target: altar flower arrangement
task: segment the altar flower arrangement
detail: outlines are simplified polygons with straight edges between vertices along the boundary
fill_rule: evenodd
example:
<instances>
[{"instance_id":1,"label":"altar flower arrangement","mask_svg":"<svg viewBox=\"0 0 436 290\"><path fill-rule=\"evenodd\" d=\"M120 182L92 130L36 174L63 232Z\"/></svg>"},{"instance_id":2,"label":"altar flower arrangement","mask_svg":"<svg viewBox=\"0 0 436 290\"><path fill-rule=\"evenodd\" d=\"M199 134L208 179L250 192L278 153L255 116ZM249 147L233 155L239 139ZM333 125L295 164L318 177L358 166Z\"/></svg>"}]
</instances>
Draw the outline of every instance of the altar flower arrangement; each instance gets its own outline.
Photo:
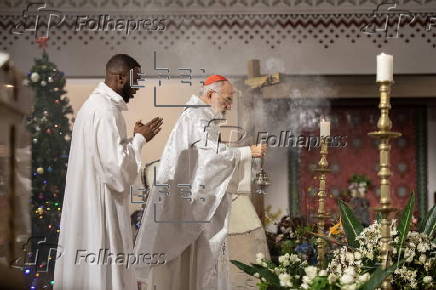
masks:
<instances>
[{"instance_id":1,"label":"altar flower arrangement","mask_svg":"<svg viewBox=\"0 0 436 290\"><path fill-rule=\"evenodd\" d=\"M262 253L258 253L256 256L256 263L249 265L244 264L238 261L232 260L231 262L246 273L259 279L258 286L260 290L281 289L294 289L299 287L297 286L302 284L303 276L305 276L305 269L308 265L306 261L301 260L297 254L291 254L287 253L278 257L278 263L266 260Z\"/></svg>"},{"instance_id":2,"label":"altar flower arrangement","mask_svg":"<svg viewBox=\"0 0 436 290\"><path fill-rule=\"evenodd\" d=\"M310 264L316 263L316 254L314 246L315 239L311 233L314 231L313 225L307 224L303 218L293 217L286 215L276 222L277 228L277 232L266 232L269 251L270 251L270 255L273 262L278 263L278 257L286 253L295 253L304 260L308 260Z\"/></svg>"},{"instance_id":3,"label":"altar flower arrangement","mask_svg":"<svg viewBox=\"0 0 436 290\"><path fill-rule=\"evenodd\" d=\"M294 253L287 253L279 257L279 264L277 265L270 261L265 260L263 256L258 256L255 264L248 265L235 261L230 261L247 273L259 279L258 287L262 290L287 289L308 289L312 290L335 289L353 290L360 289L377 289L385 278L391 275L393 289L435 289L436 265L436 208L434 207L430 210L417 229L410 230L415 198L412 194L399 220L391 220L391 263L387 270L382 270L380 262L381 258L380 246L381 232L381 222L379 218L366 228L362 226L349 207L339 200L339 206L343 229L347 242L334 250L330 256L327 268L322 270L312 265ZM330 242L330 238L325 238Z\"/></svg>"},{"instance_id":4,"label":"altar flower arrangement","mask_svg":"<svg viewBox=\"0 0 436 290\"><path fill-rule=\"evenodd\" d=\"M436 272L436 244L432 242L427 234L414 231L410 231L407 235L400 253L398 251L400 239L396 224L396 220L393 220L391 227L391 236L393 240L392 247L392 262L394 266L398 265L393 273L393 285L394 289L430 289L433 287L432 278ZM338 249L333 252L333 257L328 266L327 270L329 283L337 286L341 289L358 289L362 282L369 281L370 275L378 266L380 259L380 254L379 246L381 235L381 227L380 223L377 219L373 224L363 230L356 238L358 243L358 247L354 249L345 246ZM404 261L398 263L398 259L404 259Z\"/></svg>"}]
</instances>

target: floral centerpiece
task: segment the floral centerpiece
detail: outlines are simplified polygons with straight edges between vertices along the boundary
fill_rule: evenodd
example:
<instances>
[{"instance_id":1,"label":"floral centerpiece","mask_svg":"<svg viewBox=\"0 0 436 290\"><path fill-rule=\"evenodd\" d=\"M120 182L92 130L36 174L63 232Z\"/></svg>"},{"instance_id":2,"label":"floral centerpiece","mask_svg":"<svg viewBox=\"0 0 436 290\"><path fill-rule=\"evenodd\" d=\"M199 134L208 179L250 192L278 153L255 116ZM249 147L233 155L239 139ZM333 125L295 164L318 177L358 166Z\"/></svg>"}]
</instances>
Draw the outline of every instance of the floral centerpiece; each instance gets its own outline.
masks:
<instances>
[{"instance_id":1,"label":"floral centerpiece","mask_svg":"<svg viewBox=\"0 0 436 290\"><path fill-rule=\"evenodd\" d=\"M300 257L312 264L316 263L316 251L314 247L315 237L311 234L314 230L312 225L307 224L303 218L299 217L291 217L287 215L281 218L277 225L277 232L267 232L268 246L273 262L278 262L278 257L286 253L296 253Z\"/></svg>"},{"instance_id":2,"label":"floral centerpiece","mask_svg":"<svg viewBox=\"0 0 436 290\"><path fill-rule=\"evenodd\" d=\"M333 250L326 269L320 270L316 267L311 265L295 253L290 252L284 254L279 257L278 263L266 260L259 254L255 264L248 265L235 261L230 261L247 273L259 279L258 287L263 290L284 289L366 289L377 289L385 278L392 275L392 285L394 289L434 289L436 285L433 277L436 277L436 208L434 207L428 212L427 216L416 229L410 230L415 198L413 194L398 220L393 220L391 224L391 266L383 270L380 263L381 259L380 245L381 233L381 221L377 218L370 226L364 228L348 206L339 200L339 206L343 231L346 237L347 243L332 241L341 245ZM332 242L330 237L325 240Z\"/></svg>"},{"instance_id":3,"label":"floral centerpiece","mask_svg":"<svg viewBox=\"0 0 436 290\"><path fill-rule=\"evenodd\" d=\"M391 235L393 240L392 247L392 260L396 268L393 273L393 285L394 289L430 289L434 286L432 276L436 275L435 250L436 245L431 241L429 236L425 233L413 231L408 233L400 252L398 250L400 239L399 233L397 229L396 220L392 220ZM328 266L327 271L328 275L327 277L329 284L337 286L340 289L357 289L362 285L369 280L371 273L379 267L380 255L379 245L381 237L381 226L380 221L376 220L373 224L363 230L356 238L358 245L357 249L344 246L338 249L333 252L333 257Z\"/></svg>"}]
</instances>

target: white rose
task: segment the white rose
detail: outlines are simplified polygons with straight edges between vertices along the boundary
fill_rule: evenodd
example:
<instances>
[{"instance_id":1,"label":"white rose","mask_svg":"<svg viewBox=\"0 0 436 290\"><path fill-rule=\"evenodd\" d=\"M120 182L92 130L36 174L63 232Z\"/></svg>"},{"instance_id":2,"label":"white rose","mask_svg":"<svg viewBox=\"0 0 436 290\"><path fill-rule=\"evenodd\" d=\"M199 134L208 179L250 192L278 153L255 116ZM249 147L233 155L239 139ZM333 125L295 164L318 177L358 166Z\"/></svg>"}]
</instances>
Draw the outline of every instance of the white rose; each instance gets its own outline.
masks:
<instances>
[{"instance_id":1,"label":"white rose","mask_svg":"<svg viewBox=\"0 0 436 290\"><path fill-rule=\"evenodd\" d=\"M36 72L34 72L32 73L30 79L31 77L32 82L38 82L39 80L39 74Z\"/></svg>"},{"instance_id":2,"label":"white rose","mask_svg":"<svg viewBox=\"0 0 436 290\"><path fill-rule=\"evenodd\" d=\"M346 275L349 275L353 277L355 276L355 271L353 267L348 267L344 270L344 274Z\"/></svg>"},{"instance_id":3,"label":"white rose","mask_svg":"<svg viewBox=\"0 0 436 290\"><path fill-rule=\"evenodd\" d=\"M365 282L369 280L370 278L370 274L368 273L366 273L360 276L359 277L359 281L361 282Z\"/></svg>"},{"instance_id":4,"label":"white rose","mask_svg":"<svg viewBox=\"0 0 436 290\"><path fill-rule=\"evenodd\" d=\"M360 252L355 252L354 255L354 259L359 260L363 257L362 256Z\"/></svg>"},{"instance_id":5,"label":"white rose","mask_svg":"<svg viewBox=\"0 0 436 290\"><path fill-rule=\"evenodd\" d=\"M432 276L426 276L423 278L423 282L426 283L431 283L433 279Z\"/></svg>"},{"instance_id":6,"label":"white rose","mask_svg":"<svg viewBox=\"0 0 436 290\"><path fill-rule=\"evenodd\" d=\"M346 274L344 275L340 278L341 285L342 284L350 284L354 281L354 277L350 275Z\"/></svg>"},{"instance_id":7,"label":"white rose","mask_svg":"<svg viewBox=\"0 0 436 290\"><path fill-rule=\"evenodd\" d=\"M259 278L260 276L260 274L259 273L255 273L254 276L254 277Z\"/></svg>"},{"instance_id":8,"label":"white rose","mask_svg":"<svg viewBox=\"0 0 436 290\"><path fill-rule=\"evenodd\" d=\"M262 262L261 265L266 268L267 267L267 263L266 262Z\"/></svg>"},{"instance_id":9,"label":"white rose","mask_svg":"<svg viewBox=\"0 0 436 290\"><path fill-rule=\"evenodd\" d=\"M256 256L256 264L261 264L263 259L265 258L263 254L261 253L257 253Z\"/></svg>"},{"instance_id":10,"label":"white rose","mask_svg":"<svg viewBox=\"0 0 436 290\"><path fill-rule=\"evenodd\" d=\"M350 285L345 285L340 288L343 290L355 290L357 289L357 285L355 284L348 284Z\"/></svg>"},{"instance_id":11,"label":"white rose","mask_svg":"<svg viewBox=\"0 0 436 290\"><path fill-rule=\"evenodd\" d=\"M42 82L40 83L42 87L46 86L47 82L46 84L46 81L42 80L44 81L40 81Z\"/></svg>"},{"instance_id":12,"label":"white rose","mask_svg":"<svg viewBox=\"0 0 436 290\"><path fill-rule=\"evenodd\" d=\"M410 286L412 289L417 288L417 283L418 282L414 281L410 283Z\"/></svg>"},{"instance_id":13,"label":"white rose","mask_svg":"<svg viewBox=\"0 0 436 290\"><path fill-rule=\"evenodd\" d=\"M331 273L328 277L328 280L330 284L334 284L332 283L336 282L337 278L337 276Z\"/></svg>"},{"instance_id":14,"label":"white rose","mask_svg":"<svg viewBox=\"0 0 436 290\"><path fill-rule=\"evenodd\" d=\"M319 272L319 276L327 276L328 274L326 270L322 270Z\"/></svg>"},{"instance_id":15,"label":"white rose","mask_svg":"<svg viewBox=\"0 0 436 290\"><path fill-rule=\"evenodd\" d=\"M424 264L425 263L427 259L425 254L421 254L423 255L420 255L419 260L420 263Z\"/></svg>"},{"instance_id":16,"label":"white rose","mask_svg":"<svg viewBox=\"0 0 436 290\"><path fill-rule=\"evenodd\" d=\"M346 259L348 262L349 263L353 263L354 261L354 255L353 253L347 252L346 255Z\"/></svg>"},{"instance_id":17,"label":"white rose","mask_svg":"<svg viewBox=\"0 0 436 290\"><path fill-rule=\"evenodd\" d=\"M279 278L280 284L282 287L286 287L290 281L291 278L289 274L285 273L283 273L279 275Z\"/></svg>"},{"instance_id":18,"label":"white rose","mask_svg":"<svg viewBox=\"0 0 436 290\"><path fill-rule=\"evenodd\" d=\"M427 246L423 243L419 243L417 247L417 250L420 252L425 252L427 250Z\"/></svg>"},{"instance_id":19,"label":"white rose","mask_svg":"<svg viewBox=\"0 0 436 290\"><path fill-rule=\"evenodd\" d=\"M294 254L290 255L290 256L289 260L294 263L296 262L300 262L301 261L299 257L297 256L299 255Z\"/></svg>"},{"instance_id":20,"label":"white rose","mask_svg":"<svg viewBox=\"0 0 436 290\"><path fill-rule=\"evenodd\" d=\"M259 252L259 253L256 254L256 259L264 259L265 258L264 254Z\"/></svg>"},{"instance_id":21,"label":"white rose","mask_svg":"<svg viewBox=\"0 0 436 290\"><path fill-rule=\"evenodd\" d=\"M309 266L305 268L305 271L307 275L308 276L312 279L316 276L318 272L318 268L314 266Z\"/></svg>"}]
</instances>

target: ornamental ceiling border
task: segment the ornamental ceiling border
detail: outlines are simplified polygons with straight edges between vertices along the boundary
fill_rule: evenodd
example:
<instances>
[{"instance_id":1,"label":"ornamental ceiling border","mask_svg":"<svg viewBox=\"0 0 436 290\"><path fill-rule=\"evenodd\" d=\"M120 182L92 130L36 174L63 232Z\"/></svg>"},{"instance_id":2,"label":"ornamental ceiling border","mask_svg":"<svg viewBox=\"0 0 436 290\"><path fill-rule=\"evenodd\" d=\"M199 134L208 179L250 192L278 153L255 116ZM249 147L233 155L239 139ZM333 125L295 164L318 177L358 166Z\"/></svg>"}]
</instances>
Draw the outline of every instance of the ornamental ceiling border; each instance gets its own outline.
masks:
<instances>
[{"instance_id":1,"label":"ornamental ceiling border","mask_svg":"<svg viewBox=\"0 0 436 290\"><path fill-rule=\"evenodd\" d=\"M249 7L260 5L269 6L270 10L264 9L262 13L215 13L213 9L204 9L202 13L186 13L188 9L180 9L185 14L168 14L164 13L148 14L142 17L160 20L163 28L126 33L117 31L77 31L79 17L89 17L89 19L98 19L105 15L112 19L136 19L142 12L137 10L134 14L120 10L115 13L109 13L106 8L124 3L126 7L130 5L138 5L142 7L155 7L159 1L145 1L127 0L123 1L93 0L85 2L104 7L97 13L84 7L78 12L73 12L70 6L86 3L82 1L58 0L60 1L47 1L47 7L58 7L55 11L65 16L64 20L50 31L49 45L59 50L72 41L88 46L97 39L112 50L119 44L126 41L139 45L148 40L153 40L160 48L169 49L176 41L186 41L194 46L201 41L210 41L212 45L221 50L230 42L240 41L243 46L261 42L274 49L285 43L293 43L300 44L309 40L313 40L326 49L334 45L337 40L346 39L352 44L357 44L360 40L368 38L379 48L396 38L406 45L413 41L421 40L436 49L436 8L436 1L420 0L401 0L396 8L386 12L386 5L381 9L366 9L366 13L359 12L349 13L337 7L348 6L352 3L361 3L355 7L369 6L375 7L382 1L364 0L342 1L338 0L312 1L312 6L317 7L330 3L339 12L335 12L311 13L288 13L283 11L279 13L266 13L286 2L296 6L298 1L266 1L245 0ZM24 0L12 1L4 0L0 7L9 6L0 16L0 36L1 42L0 49L7 50L11 49L17 40L24 40L30 45L36 45L31 33L15 34L11 32L16 29L24 15L22 10L20 18L13 10L24 5ZM166 7L181 5L190 8L203 2L204 7L234 5L242 1L199 1L178 1L166 0L162 5ZM405 9L399 4L406 4L418 8L433 8L426 12ZM34 22L34 18L28 17L26 26ZM47 20L41 19L40 26L47 26ZM220 41L212 40L213 36L217 37ZM401 18L403 14L411 16ZM167 11L161 7L161 12Z\"/></svg>"},{"instance_id":2,"label":"ornamental ceiling border","mask_svg":"<svg viewBox=\"0 0 436 290\"><path fill-rule=\"evenodd\" d=\"M20 13L25 6L30 2L42 2L55 9L62 9L65 13L96 12L119 12L126 12L132 15L136 13L173 14L191 14L196 13L201 14L208 13L213 14L246 13L252 14L263 13L267 14L274 13L307 13L344 12L367 13L376 8L378 4L394 5L402 9L412 9L416 12L424 12L436 9L436 3L432 0L35 0L31 1L27 0L4 0L0 2L0 13Z\"/></svg>"}]
</instances>

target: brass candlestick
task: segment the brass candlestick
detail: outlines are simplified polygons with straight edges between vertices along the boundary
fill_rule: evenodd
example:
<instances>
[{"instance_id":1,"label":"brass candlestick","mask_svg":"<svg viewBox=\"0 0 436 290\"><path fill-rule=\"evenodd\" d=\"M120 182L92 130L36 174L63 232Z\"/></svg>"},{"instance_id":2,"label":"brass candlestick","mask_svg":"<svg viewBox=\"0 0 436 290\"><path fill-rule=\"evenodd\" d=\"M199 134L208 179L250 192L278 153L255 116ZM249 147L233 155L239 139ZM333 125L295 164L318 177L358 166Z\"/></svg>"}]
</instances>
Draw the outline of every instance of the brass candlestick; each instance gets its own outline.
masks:
<instances>
[{"instance_id":1,"label":"brass candlestick","mask_svg":"<svg viewBox=\"0 0 436 290\"><path fill-rule=\"evenodd\" d=\"M319 173L319 188L317 196L318 198L318 208L317 213L315 217L318 221L317 225L318 235L319 237L317 241L317 250L318 264L321 269L325 269L326 265L325 261L326 247L326 241L321 237L325 235L325 222L329 217L325 207L325 200L327 195L326 190L326 174L331 171L328 167L327 154L328 156L328 145L326 141L324 136L321 136L320 145L320 152L321 158L318 163L318 167L314 170Z\"/></svg>"},{"instance_id":2,"label":"brass candlestick","mask_svg":"<svg viewBox=\"0 0 436 290\"><path fill-rule=\"evenodd\" d=\"M378 131L369 133L369 136L379 139L379 146L380 162L379 160L380 168L378 174L380 181L380 207L376 209L382 214L381 229L381 243L380 247L382 260L382 268L387 269L390 265L391 242L390 229L391 222L390 217L390 213L396 210L391 206L390 187L390 183L389 179L391 175L390 166L390 151L391 147L389 143L391 139L401 136L401 133L391 131L392 123L389 117L389 112L391 108L390 102L391 86L392 83L388 81L379 82L380 102L379 107L381 114L377 124ZM382 284L382 289L391 289L391 277L387 277Z\"/></svg>"}]
</instances>

